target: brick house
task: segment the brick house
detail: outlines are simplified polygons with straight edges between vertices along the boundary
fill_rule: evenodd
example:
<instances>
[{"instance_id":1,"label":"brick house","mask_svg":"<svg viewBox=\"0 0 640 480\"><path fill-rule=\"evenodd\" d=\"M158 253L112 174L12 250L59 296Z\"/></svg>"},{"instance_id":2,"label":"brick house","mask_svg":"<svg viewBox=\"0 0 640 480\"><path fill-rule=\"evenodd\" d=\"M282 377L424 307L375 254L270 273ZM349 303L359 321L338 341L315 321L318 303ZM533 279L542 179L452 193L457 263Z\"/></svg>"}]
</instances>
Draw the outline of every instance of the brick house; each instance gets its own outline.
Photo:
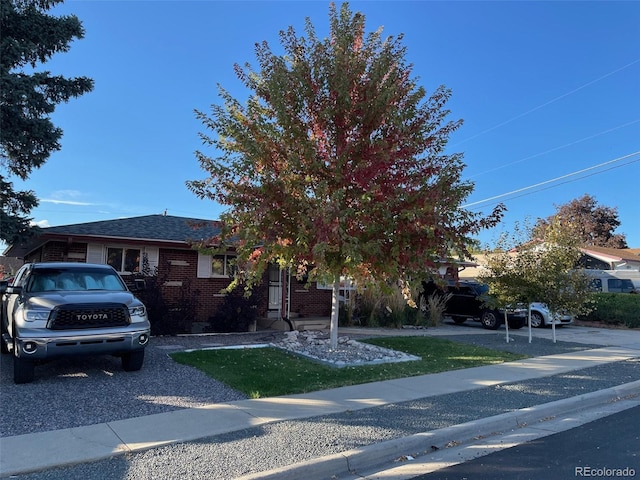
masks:
<instances>
[{"instance_id":1,"label":"brick house","mask_svg":"<svg viewBox=\"0 0 640 480\"><path fill-rule=\"evenodd\" d=\"M216 257L199 252L191 246L194 242L205 241L219 233L219 224L213 220L195 219L165 215L144 216L43 228L41 234L27 244L10 246L5 252L5 256L22 258L26 262L41 262L64 261L110 264L118 271L128 284L133 285L136 279L156 280L166 298L175 299L186 292L197 296L193 326L207 322L226 298L221 291L230 284L232 250ZM288 322L282 320L329 317L331 308L331 291L316 284L306 285L275 265L266 272L263 282L255 291L258 299L259 323L272 328L288 329Z\"/></svg>"}]
</instances>

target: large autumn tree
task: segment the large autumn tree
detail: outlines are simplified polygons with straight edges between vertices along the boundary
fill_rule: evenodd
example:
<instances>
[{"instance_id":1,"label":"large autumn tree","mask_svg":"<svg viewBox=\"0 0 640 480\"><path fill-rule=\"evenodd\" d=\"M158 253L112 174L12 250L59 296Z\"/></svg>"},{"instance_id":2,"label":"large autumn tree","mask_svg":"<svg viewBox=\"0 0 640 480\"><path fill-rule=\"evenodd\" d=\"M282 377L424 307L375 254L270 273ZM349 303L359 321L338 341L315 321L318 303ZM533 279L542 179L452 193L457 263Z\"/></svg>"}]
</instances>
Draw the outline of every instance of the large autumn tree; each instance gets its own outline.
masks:
<instances>
[{"instance_id":1,"label":"large autumn tree","mask_svg":"<svg viewBox=\"0 0 640 480\"><path fill-rule=\"evenodd\" d=\"M260 280L268 263L276 262L299 273L333 285L331 344L337 345L337 302L340 276L354 278L359 285L400 282L408 294L410 281L422 278L438 266L438 261L454 253L465 258L471 237L500 220L502 206L486 218L460 207L474 186L460 178L464 167L461 154L444 152L450 134L461 126L462 121L446 120L449 113L445 106L452 92L441 85L430 96L412 75L412 66L406 63L402 36L382 38L382 29L366 34L364 14L351 12L346 2L339 10L331 3L329 12L330 28L329 38L319 39L309 19L305 27L306 37L298 37L293 28L279 32L284 55L275 54L266 42L256 44L255 50L259 67L235 65L236 76L252 93L244 105L220 85L221 105L212 105L210 115L197 110L197 116L213 134L201 133L204 144L215 148L216 158L197 151L200 165L210 176L187 184L200 198L207 198L229 207L221 217L224 227L216 243L237 248L239 270L248 287Z\"/></svg>"},{"instance_id":2,"label":"large autumn tree","mask_svg":"<svg viewBox=\"0 0 640 480\"><path fill-rule=\"evenodd\" d=\"M34 232L30 224L29 212L39 203L33 191L15 191L10 176L16 176L23 180L27 179L34 168L38 168L47 160L51 153L60 149L61 129L53 124L50 118L57 104L91 91L93 87L93 81L87 77L68 78L45 71L40 71L36 68L59 52L67 52L73 39L83 37L84 29L76 16L53 16L45 13L63 0L0 0L0 213L0 239L8 243L18 243Z\"/></svg>"},{"instance_id":3,"label":"large autumn tree","mask_svg":"<svg viewBox=\"0 0 640 480\"><path fill-rule=\"evenodd\" d=\"M628 248L625 235L620 233L614 233L621 224L616 208L599 205L594 196L586 194L568 203L556 207L556 213L546 219L538 219L533 234L541 238L545 236L545 231L555 220L572 225L581 242L582 246L596 246L623 249Z\"/></svg>"}]
</instances>

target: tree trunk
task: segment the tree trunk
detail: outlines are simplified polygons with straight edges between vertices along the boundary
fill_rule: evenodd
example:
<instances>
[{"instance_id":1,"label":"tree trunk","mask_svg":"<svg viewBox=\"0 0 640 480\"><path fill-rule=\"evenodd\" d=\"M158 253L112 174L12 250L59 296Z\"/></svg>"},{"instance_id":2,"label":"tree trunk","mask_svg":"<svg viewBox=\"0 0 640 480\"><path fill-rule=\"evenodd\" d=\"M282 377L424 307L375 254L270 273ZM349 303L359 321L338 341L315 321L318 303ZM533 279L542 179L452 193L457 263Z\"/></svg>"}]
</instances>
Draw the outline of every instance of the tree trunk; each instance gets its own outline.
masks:
<instances>
[{"instance_id":1,"label":"tree trunk","mask_svg":"<svg viewBox=\"0 0 640 480\"><path fill-rule=\"evenodd\" d=\"M336 349L338 344L338 329L339 307L340 276L338 275L334 280L332 291L332 307L331 311L330 334L330 349Z\"/></svg>"}]
</instances>

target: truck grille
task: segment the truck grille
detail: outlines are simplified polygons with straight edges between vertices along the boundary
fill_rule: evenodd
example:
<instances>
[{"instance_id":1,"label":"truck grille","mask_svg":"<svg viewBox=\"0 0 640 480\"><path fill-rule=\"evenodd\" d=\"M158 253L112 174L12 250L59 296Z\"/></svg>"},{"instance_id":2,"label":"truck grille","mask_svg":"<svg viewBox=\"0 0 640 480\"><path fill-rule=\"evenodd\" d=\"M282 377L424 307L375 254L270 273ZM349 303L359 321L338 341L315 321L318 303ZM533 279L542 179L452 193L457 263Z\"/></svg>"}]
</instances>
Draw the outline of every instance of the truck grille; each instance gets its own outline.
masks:
<instances>
[{"instance_id":1,"label":"truck grille","mask_svg":"<svg viewBox=\"0 0 640 480\"><path fill-rule=\"evenodd\" d=\"M82 304L64 305L54 308L49 318L49 323L48 328L54 330L80 329L91 328L118 327L128 325L130 322L129 312L126 306L122 304L112 303L104 303L102 304Z\"/></svg>"}]
</instances>

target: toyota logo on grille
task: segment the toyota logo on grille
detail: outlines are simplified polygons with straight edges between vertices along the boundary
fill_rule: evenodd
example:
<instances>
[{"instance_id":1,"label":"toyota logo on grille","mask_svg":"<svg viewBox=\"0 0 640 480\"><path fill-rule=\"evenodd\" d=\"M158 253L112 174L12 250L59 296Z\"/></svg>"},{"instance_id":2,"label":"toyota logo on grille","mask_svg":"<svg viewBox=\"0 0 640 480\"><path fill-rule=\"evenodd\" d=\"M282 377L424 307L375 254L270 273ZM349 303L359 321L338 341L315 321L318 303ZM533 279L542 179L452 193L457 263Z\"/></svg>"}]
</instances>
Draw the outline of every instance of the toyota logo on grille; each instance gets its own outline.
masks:
<instances>
[{"instance_id":1,"label":"toyota logo on grille","mask_svg":"<svg viewBox=\"0 0 640 480\"><path fill-rule=\"evenodd\" d=\"M94 320L105 320L109 319L109 315L106 313L83 313L81 314L76 314L76 319L81 321Z\"/></svg>"}]
</instances>

